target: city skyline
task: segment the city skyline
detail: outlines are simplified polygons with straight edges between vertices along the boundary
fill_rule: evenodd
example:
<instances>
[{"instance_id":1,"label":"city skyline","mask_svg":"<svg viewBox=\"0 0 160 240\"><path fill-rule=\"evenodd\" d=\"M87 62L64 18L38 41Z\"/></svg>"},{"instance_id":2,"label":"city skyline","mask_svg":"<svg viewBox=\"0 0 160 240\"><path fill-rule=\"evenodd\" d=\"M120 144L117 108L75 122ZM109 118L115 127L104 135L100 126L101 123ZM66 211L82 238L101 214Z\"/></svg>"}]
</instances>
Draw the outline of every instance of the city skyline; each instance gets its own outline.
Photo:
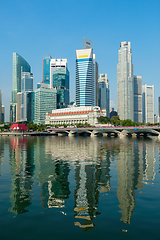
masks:
<instances>
[{"instance_id":1,"label":"city skyline","mask_svg":"<svg viewBox=\"0 0 160 240\"><path fill-rule=\"evenodd\" d=\"M107 73L110 82L111 100L115 103L111 106L117 108L117 91L116 87L117 77L117 73L116 69L118 61L118 51L120 42L127 41L131 42L135 75L142 76L142 83L149 85L153 84L155 87L155 113L158 113L158 107L159 87L160 89L158 66L159 68L159 45L160 35L158 30L160 22L159 10L160 2L155 0L154 3L150 1L136 1L132 2L124 1L109 1L93 2L92 7L89 0L85 5L86 11L83 11L83 6L82 2L64 1L61 2L61 18L58 17L60 5L49 1L44 4L38 1L23 3L17 0L12 2L8 6L7 2L1 3L1 28L3 33L3 37L0 42L3 47L0 60L1 67L0 76L0 87L2 94L2 104L5 106L7 118L9 121L9 104L11 100L12 82L12 53L16 52L26 59L31 66L34 77L34 89L36 89L36 84L42 81L42 59L50 54L54 58L67 58L68 62L68 68L70 72L70 101L75 100L75 53L76 49L82 49L83 46L82 41L83 37L92 40L94 51L96 54L96 59L99 65L99 73ZM85 24L88 18L87 9L94 15L98 14L100 17L93 20L93 24ZM81 14L81 20L76 17L77 13L74 9L78 9ZM54 8L54 25L51 19L51 13ZM32 9L29 21L28 20L28 8ZM64 30L64 20L68 28ZM129 18L131 15L137 17L135 18ZM153 46L157 50L153 51ZM103 13L106 8L106 14ZM54 31L50 32L53 27ZM14 7L15 11L11 11ZM125 20L130 19L130 22ZM59 27L56 28L57 23ZM28 23L30 26L28 29Z\"/></svg>"}]
</instances>

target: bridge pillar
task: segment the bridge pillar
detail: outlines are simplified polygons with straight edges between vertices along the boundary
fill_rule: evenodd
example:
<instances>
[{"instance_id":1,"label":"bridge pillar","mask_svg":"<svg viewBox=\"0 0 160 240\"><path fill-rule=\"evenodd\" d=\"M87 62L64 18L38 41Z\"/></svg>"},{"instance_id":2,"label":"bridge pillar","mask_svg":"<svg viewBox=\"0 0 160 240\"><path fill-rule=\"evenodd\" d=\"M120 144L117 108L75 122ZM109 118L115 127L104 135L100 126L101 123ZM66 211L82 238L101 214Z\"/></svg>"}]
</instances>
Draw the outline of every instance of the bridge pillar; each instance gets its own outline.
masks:
<instances>
[{"instance_id":1,"label":"bridge pillar","mask_svg":"<svg viewBox=\"0 0 160 240\"><path fill-rule=\"evenodd\" d=\"M67 133L69 134L68 135L69 137L74 136L71 131Z\"/></svg>"},{"instance_id":2,"label":"bridge pillar","mask_svg":"<svg viewBox=\"0 0 160 240\"><path fill-rule=\"evenodd\" d=\"M120 138L126 137L126 134L125 134L121 132L119 135Z\"/></svg>"},{"instance_id":3,"label":"bridge pillar","mask_svg":"<svg viewBox=\"0 0 160 240\"><path fill-rule=\"evenodd\" d=\"M133 138L136 138L137 136L136 132L135 134L134 132L132 135Z\"/></svg>"},{"instance_id":4,"label":"bridge pillar","mask_svg":"<svg viewBox=\"0 0 160 240\"><path fill-rule=\"evenodd\" d=\"M95 136L93 130L90 135L92 137L94 137Z\"/></svg>"}]
</instances>

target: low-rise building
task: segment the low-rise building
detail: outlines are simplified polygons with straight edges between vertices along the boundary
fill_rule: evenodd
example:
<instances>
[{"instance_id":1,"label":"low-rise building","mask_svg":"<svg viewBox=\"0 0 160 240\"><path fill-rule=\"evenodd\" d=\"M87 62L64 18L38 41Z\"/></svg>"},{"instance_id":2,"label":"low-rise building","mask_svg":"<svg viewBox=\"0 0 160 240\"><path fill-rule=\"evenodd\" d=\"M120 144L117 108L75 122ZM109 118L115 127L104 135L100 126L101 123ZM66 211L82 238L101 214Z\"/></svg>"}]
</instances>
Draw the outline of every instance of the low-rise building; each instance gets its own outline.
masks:
<instances>
[{"instance_id":1,"label":"low-rise building","mask_svg":"<svg viewBox=\"0 0 160 240\"><path fill-rule=\"evenodd\" d=\"M78 123L85 124L86 122L90 124L91 125L95 125L98 123L98 119L97 118L101 116L104 116L104 114L102 110L100 110L100 107L96 106L97 107L90 106L92 107L75 107L60 109L52 110L52 113L46 113L45 125L46 124L50 124L54 125L61 124L74 125Z\"/></svg>"}]
</instances>

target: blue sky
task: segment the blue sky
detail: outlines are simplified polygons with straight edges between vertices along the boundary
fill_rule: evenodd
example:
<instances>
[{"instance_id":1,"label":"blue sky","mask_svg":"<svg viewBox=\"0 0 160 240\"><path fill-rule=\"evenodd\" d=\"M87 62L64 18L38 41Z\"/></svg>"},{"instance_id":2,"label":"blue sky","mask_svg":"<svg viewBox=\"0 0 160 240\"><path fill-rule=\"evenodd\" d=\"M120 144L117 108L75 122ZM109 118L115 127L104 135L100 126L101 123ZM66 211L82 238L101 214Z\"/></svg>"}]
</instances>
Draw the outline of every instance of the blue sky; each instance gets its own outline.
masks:
<instances>
[{"instance_id":1,"label":"blue sky","mask_svg":"<svg viewBox=\"0 0 160 240\"><path fill-rule=\"evenodd\" d=\"M132 50L132 59L134 66L134 74L142 76L142 82L151 85L155 85L155 113L158 114L158 98L160 95L160 76L159 72L160 60L160 0L136 0L132 1L128 0L100 0L96 1L92 0L63 0L59 1L51 0L29 0L25 1L19 0L0 0L0 73L0 88L2 92L2 101L6 108L6 120L9 120L9 104L11 99L12 83L12 53L16 52L26 59L31 66L32 72L34 75L34 87L36 90L36 84L42 81L42 61L43 57L49 54L54 58L68 58L68 66L70 73L70 100L75 100L75 50L83 48L83 36L93 41L93 50L96 55L96 59L99 65L99 73L107 73L110 84L111 99L117 108L117 74L118 52L121 41L130 41Z\"/></svg>"}]
</instances>

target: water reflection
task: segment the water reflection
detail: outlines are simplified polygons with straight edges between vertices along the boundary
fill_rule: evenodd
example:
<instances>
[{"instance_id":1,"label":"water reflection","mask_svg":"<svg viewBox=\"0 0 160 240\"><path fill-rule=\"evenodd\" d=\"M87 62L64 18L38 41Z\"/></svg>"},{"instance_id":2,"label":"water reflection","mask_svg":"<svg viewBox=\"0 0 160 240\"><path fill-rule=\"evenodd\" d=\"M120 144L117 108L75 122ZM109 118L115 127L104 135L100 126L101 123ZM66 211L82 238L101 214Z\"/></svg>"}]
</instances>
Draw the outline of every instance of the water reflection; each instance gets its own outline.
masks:
<instances>
[{"instance_id":1,"label":"water reflection","mask_svg":"<svg viewBox=\"0 0 160 240\"><path fill-rule=\"evenodd\" d=\"M23 213L28 212L27 207L32 204L31 203L32 198L31 195L32 195L33 181L32 177L34 173L34 146L25 138L11 138L10 141L10 156L11 174L12 172L11 181L11 188L10 201L12 205L12 206L9 210L9 211L14 213L17 215Z\"/></svg>"},{"instance_id":2,"label":"water reflection","mask_svg":"<svg viewBox=\"0 0 160 240\"><path fill-rule=\"evenodd\" d=\"M48 153L48 149L53 148L54 148L55 144L53 141L50 141L50 138L37 138L35 161L36 167L35 173L35 177L41 185L42 206L45 208L62 207L66 206L65 205L65 200L70 197L69 196L70 194L68 178L69 174L70 171L68 162L64 161L62 156L58 158L57 157L53 157L49 154Z\"/></svg>"},{"instance_id":3,"label":"water reflection","mask_svg":"<svg viewBox=\"0 0 160 240\"><path fill-rule=\"evenodd\" d=\"M135 140L131 139L100 138L52 137L18 138L14 137L6 140L10 147L11 185L11 190L10 197L11 207L8 211L18 214L29 211L29 207L32 203L33 193L33 185L35 181L40 187L41 204L43 208L62 208L66 207L66 201L69 201L71 193L70 184L74 187L73 191L74 199L72 205L72 213L74 216L74 225L79 227L86 231L95 228L94 218L103 213L99 211L100 207L100 196L109 195L114 189L112 185L112 176L115 177L118 170L118 180L117 178L118 188L116 189L121 215L120 221L130 224L132 215L136 208L136 190L142 191L144 184L154 183L155 175L155 153L157 150L159 155L159 143L156 144L154 141ZM0 156L4 155L4 143L1 139L0 146ZM116 172L112 168L112 163L116 164ZM71 183L69 179L73 179Z\"/></svg>"},{"instance_id":4,"label":"water reflection","mask_svg":"<svg viewBox=\"0 0 160 240\"><path fill-rule=\"evenodd\" d=\"M4 154L4 138L0 137L0 177L1 175L1 166L3 162Z\"/></svg>"},{"instance_id":5,"label":"water reflection","mask_svg":"<svg viewBox=\"0 0 160 240\"><path fill-rule=\"evenodd\" d=\"M123 139L123 144L120 145L120 151L118 155L117 172L118 170L118 182L119 186L117 190L117 196L119 200L119 206L122 214L121 221L125 223L130 223L133 212L135 208L136 203L135 196L135 190L142 190L143 186L144 180L150 180L148 179L154 180L155 173L154 168L155 159L154 158L154 146L153 142L149 142L141 141L134 141L132 140L128 142L128 139Z\"/></svg>"}]
</instances>

